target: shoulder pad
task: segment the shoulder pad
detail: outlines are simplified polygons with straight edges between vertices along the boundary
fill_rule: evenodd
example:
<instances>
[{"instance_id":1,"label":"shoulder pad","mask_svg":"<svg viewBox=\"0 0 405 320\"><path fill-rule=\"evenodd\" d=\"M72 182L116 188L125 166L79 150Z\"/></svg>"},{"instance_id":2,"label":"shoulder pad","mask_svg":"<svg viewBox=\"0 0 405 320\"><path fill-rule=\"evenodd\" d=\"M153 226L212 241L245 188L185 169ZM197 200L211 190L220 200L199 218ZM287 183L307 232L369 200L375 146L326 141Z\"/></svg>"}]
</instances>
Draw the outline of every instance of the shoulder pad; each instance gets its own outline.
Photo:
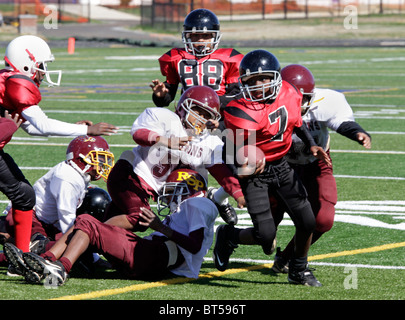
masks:
<instances>
[{"instance_id":1,"label":"shoulder pad","mask_svg":"<svg viewBox=\"0 0 405 320\"><path fill-rule=\"evenodd\" d=\"M37 85L34 81L29 78L25 76L20 74L16 74L11 76L6 79L5 86L5 94L8 98L11 103L17 108L19 112L28 107L33 105L37 105L41 100L41 94Z\"/></svg>"}]
</instances>

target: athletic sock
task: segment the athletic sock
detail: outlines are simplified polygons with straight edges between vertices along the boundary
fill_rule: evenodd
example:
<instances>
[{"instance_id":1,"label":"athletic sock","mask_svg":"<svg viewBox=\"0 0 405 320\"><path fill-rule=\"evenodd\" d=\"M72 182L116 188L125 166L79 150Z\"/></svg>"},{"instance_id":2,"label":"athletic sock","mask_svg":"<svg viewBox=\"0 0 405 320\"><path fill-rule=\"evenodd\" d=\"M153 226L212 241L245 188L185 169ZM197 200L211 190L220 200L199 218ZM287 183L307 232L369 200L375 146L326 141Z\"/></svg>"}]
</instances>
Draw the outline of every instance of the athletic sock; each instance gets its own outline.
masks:
<instances>
[{"instance_id":1,"label":"athletic sock","mask_svg":"<svg viewBox=\"0 0 405 320\"><path fill-rule=\"evenodd\" d=\"M290 260L289 266L292 270L293 269L301 271L307 268L308 262L307 256L303 257L295 258L295 257Z\"/></svg>"},{"instance_id":2,"label":"athletic sock","mask_svg":"<svg viewBox=\"0 0 405 320\"><path fill-rule=\"evenodd\" d=\"M41 257L50 261L55 262L57 259L53 253L49 251L45 251L47 252L40 254Z\"/></svg>"},{"instance_id":3,"label":"athletic sock","mask_svg":"<svg viewBox=\"0 0 405 320\"><path fill-rule=\"evenodd\" d=\"M32 221L33 209L25 211L16 209L12 209L13 218L14 222L14 226L15 242L16 246L24 252L29 252L29 248L31 236L32 225Z\"/></svg>"},{"instance_id":4,"label":"athletic sock","mask_svg":"<svg viewBox=\"0 0 405 320\"><path fill-rule=\"evenodd\" d=\"M214 202L221 205L221 204L225 204L228 203L227 199L228 201L229 194L225 192L224 188L222 187L221 187L217 189L214 194L213 197Z\"/></svg>"},{"instance_id":5,"label":"athletic sock","mask_svg":"<svg viewBox=\"0 0 405 320\"><path fill-rule=\"evenodd\" d=\"M64 257L60 258L59 260L62 264L67 274L68 273L69 273L72 268L72 264L71 262L68 258Z\"/></svg>"}]
</instances>

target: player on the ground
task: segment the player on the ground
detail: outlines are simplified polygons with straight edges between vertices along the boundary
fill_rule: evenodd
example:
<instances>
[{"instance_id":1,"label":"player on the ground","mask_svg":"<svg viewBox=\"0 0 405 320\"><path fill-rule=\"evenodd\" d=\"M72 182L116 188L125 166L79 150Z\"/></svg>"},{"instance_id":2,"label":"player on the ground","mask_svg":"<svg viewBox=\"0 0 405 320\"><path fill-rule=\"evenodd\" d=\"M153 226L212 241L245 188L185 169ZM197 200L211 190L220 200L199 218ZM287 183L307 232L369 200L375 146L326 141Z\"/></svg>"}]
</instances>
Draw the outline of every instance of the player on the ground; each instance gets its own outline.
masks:
<instances>
[{"instance_id":1,"label":"player on the ground","mask_svg":"<svg viewBox=\"0 0 405 320\"><path fill-rule=\"evenodd\" d=\"M85 135L74 138L69 144L66 151L66 160L57 164L43 176L37 180L33 186L36 198L36 204L32 216L32 225L29 231L30 241L30 251L39 253L44 250L47 245L51 246L53 241L55 241L73 225L77 215L77 210L81 205L87 193L91 181L99 180L100 178L107 179L110 171L114 164L114 155L110 152L108 143L102 136L89 136ZM5 227L8 231L10 241L15 238L13 227L15 226L14 216L9 213L5 219ZM9 275L21 275L23 270L16 269L7 271ZM0 261L4 259L0 255ZM12 212L12 205L9 212Z\"/></svg>"},{"instance_id":2,"label":"player on the ground","mask_svg":"<svg viewBox=\"0 0 405 320\"><path fill-rule=\"evenodd\" d=\"M317 144L330 156L330 139L329 130L332 130L344 136L361 144L367 149L371 149L371 136L355 121L352 110L345 97L342 93L330 89L316 88L313 75L309 69L301 65L294 64L284 67L281 71L282 79L295 86L303 94L301 114L304 124ZM287 160L301 179L308 193L308 198L316 218L316 226L312 238L312 244L316 242L323 234L331 229L333 225L335 212L335 206L337 202L337 188L332 165L328 166L313 156L299 137L293 134L293 143L286 157ZM292 256L294 244L293 238L282 252L278 247L273 268L274 272L288 272L288 262ZM285 208L281 205L273 209L273 215L277 226L281 222Z\"/></svg>"},{"instance_id":3,"label":"player on the ground","mask_svg":"<svg viewBox=\"0 0 405 320\"><path fill-rule=\"evenodd\" d=\"M39 87L44 79L51 85L60 85L61 71L48 71L48 64L53 61L54 57L47 43L39 37L28 35L15 38L9 43L5 52L5 68L0 71L0 116L4 115L6 110L13 115L18 114L24 122L20 125L28 134L45 136L54 135L63 136L96 135L109 135L116 132L118 128L108 123L99 123L93 125L91 121L84 120L79 122L81 124L72 124L48 118L39 106L41 99ZM35 194L32 187L10 155L0 150L0 189L12 203L13 208L12 213L15 223L15 234L17 247L24 251L29 251L32 210L35 204Z\"/></svg>"},{"instance_id":4,"label":"player on the ground","mask_svg":"<svg viewBox=\"0 0 405 320\"><path fill-rule=\"evenodd\" d=\"M293 257L290 264L288 279L291 283L313 286L322 286L308 267L307 257L313 231L315 227L315 219L310 204L307 199L305 190L284 157L287 153L292 143L292 133L296 132L304 140L314 156L319 157L328 163L328 157L321 147L317 146L303 125L300 111L302 95L296 88L281 79L280 72L280 65L276 57L268 51L262 50L254 50L245 55L240 66L240 81L243 97L228 104L224 112L225 126L232 130L234 140L237 148L246 145L252 145L262 150L265 155L265 161L261 160L256 163L257 169L253 174L246 174L241 171L239 175L239 180L246 200L246 204L253 223L253 228L240 229L229 225L218 226L216 242L213 253L216 267L220 270L226 270L230 256L238 244L254 245L261 245L264 253L268 255L273 252L276 233L276 227L271 213L270 196L274 196L288 208L287 212L292 219L296 228L296 243Z\"/></svg>"},{"instance_id":5,"label":"player on the ground","mask_svg":"<svg viewBox=\"0 0 405 320\"><path fill-rule=\"evenodd\" d=\"M22 253L12 245L8 245L10 252L17 257L15 261L23 260L26 271L26 280L30 282L39 283L45 278L45 284L59 286L65 283L72 266L89 246L94 247L111 263L114 268L127 278L163 277L169 272L181 276L192 278L198 278L203 259L211 246L214 234L214 224L218 213L217 209L211 201L205 198L207 187L205 179L195 171L185 168L173 171L168 177L166 182L160 190L158 199L159 213L166 209L165 214L170 214L162 222L149 208L142 208L141 214L142 220L141 224L147 228L151 228L154 232L143 238L130 231L114 226L102 223L89 215L82 215L78 217L73 227L47 252L40 256L33 253Z\"/></svg>"}]
</instances>

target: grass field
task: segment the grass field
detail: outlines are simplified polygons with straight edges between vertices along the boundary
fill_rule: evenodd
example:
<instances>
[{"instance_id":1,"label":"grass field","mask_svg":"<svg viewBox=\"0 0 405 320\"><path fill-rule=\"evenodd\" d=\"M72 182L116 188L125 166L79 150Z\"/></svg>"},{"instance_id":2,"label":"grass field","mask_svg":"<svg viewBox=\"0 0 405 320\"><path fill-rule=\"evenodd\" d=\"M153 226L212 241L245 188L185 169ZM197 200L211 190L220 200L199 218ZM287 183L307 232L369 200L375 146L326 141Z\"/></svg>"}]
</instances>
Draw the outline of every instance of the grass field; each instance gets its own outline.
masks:
<instances>
[{"instance_id":1,"label":"grass field","mask_svg":"<svg viewBox=\"0 0 405 320\"><path fill-rule=\"evenodd\" d=\"M71 278L63 287L53 290L40 285L28 285L22 279L6 277L6 268L0 268L0 299L17 300L76 299L127 300L157 300L150 312L157 316L168 303L175 307L182 304L171 300L208 300L212 303L218 300L235 300L234 304L247 304L244 314L263 308L263 304L248 305L248 301L259 300L403 300L405 296L405 118L405 48L321 48L301 49L266 48L277 56L283 66L292 63L302 63L312 70L318 86L343 91L354 110L357 121L372 134L373 147L369 152L352 141L333 132L331 146L339 197L334 227L310 249L310 266L316 269L315 274L323 285L320 289L289 285L286 276L273 274L270 269L273 256L267 258L257 246L241 246L234 252L228 271L218 272L215 268L209 251L198 280L180 278L160 279L153 281L132 281L120 279L115 271L100 271L95 279L86 279L72 274ZM119 134L106 138L117 158L123 151L133 146L129 131L134 120L144 108L153 106L151 100L150 79L161 78L157 58L167 50L162 48L115 47L107 48L77 49L74 55L68 55L65 49L55 50L56 61L51 67L64 69L61 88L42 88L43 100L40 105L50 117L72 122L87 118L94 122L107 121L120 127ZM45 138L31 137L19 130L5 150L11 154L32 183L65 157L65 151L70 138ZM291 220L286 216L277 235L278 245L284 247L294 232ZM241 209L239 223L242 227L251 225L247 213ZM0 193L0 210L6 206L8 200ZM252 49L238 48L243 54ZM96 183L105 189L105 183L101 181ZM218 185L212 178L209 184ZM220 311L211 309L211 315Z\"/></svg>"}]
</instances>

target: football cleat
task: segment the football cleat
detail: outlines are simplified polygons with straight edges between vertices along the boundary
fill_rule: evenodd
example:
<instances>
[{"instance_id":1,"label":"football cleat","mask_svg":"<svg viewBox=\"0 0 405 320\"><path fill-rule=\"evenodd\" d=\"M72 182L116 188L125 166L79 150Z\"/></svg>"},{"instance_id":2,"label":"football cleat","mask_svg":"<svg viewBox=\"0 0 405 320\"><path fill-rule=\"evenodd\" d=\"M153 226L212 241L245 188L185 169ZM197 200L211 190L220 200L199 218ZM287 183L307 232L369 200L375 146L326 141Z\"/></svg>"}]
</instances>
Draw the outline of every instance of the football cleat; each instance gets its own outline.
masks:
<instances>
[{"instance_id":1,"label":"football cleat","mask_svg":"<svg viewBox=\"0 0 405 320\"><path fill-rule=\"evenodd\" d=\"M316 278L308 267L307 267L303 270L298 270L293 268L289 268L288 277L288 279L289 283L293 284L297 284L315 287L321 287L322 285Z\"/></svg>"},{"instance_id":2,"label":"football cleat","mask_svg":"<svg viewBox=\"0 0 405 320\"><path fill-rule=\"evenodd\" d=\"M14 244L10 243L5 243L3 249L5 255L9 263L8 274L11 276L17 276L19 275L24 276L27 269L27 267L24 262L22 250L16 247Z\"/></svg>"},{"instance_id":3,"label":"football cleat","mask_svg":"<svg viewBox=\"0 0 405 320\"><path fill-rule=\"evenodd\" d=\"M46 237L40 233L36 233L31 237L30 248L30 252L32 252L38 254L44 253L46 251L45 249L50 240Z\"/></svg>"},{"instance_id":4,"label":"football cleat","mask_svg":"<svg viewBox=\"0 0 405 320\"><path fill-rule=\"evenodd\" d=\"M64 284L67 280L68 276L61 262L57 261L53 262L46 259L34 253L28 252L23 254L24 261L30 269L31 273L27 273L31 278L25 280L32 282L38 282L34 281L36 276L38 275L37 279L40 281L45 278L45 283L50 286L60 286Z\"/></svg>"},{"instance_id":5,"label":"football cleat","mask_svg":"<svg viewBox=\"0 0 405 320\"><path fill-rule=\"evenodd\" d=\"M209 187L208 190L207 194L207 198L213 202L216 206L222 219L224 220L224 222L230 225L236 225L238 221L238 217L234 208L227 202L224 204L219 204L215 202L214 197L213 199L214 194L218 189L213 187Z\"/></svg>"},{"instance_id":6,"label":"football cleat","mask_svg":"<svg viewBox=\"0 0 405 320\"><path fill-rule=\"evenodd\" d=\"M219 271L224 271L227 269L230 257L233 252L238 246L230 241L227 237L227 235L232 228L233 230L233 226L227 225L219 225L216 231L216 239L213 254L214 263L216 267Z\"/></svg>"},{"instance_id":7,"label":"football cleat","mask_svg":"<svg viewBox=\"0 0 405 320\"><path fill-rule=\"evenodd\" d=\"M274 258L274 262L272 267L272 271L276 273L283 273L287 274L289 269L289 264L288 260L284 259L281 255L281 251L280 247L277 247L276 253Z\"/></svg>"}]
</instances>

